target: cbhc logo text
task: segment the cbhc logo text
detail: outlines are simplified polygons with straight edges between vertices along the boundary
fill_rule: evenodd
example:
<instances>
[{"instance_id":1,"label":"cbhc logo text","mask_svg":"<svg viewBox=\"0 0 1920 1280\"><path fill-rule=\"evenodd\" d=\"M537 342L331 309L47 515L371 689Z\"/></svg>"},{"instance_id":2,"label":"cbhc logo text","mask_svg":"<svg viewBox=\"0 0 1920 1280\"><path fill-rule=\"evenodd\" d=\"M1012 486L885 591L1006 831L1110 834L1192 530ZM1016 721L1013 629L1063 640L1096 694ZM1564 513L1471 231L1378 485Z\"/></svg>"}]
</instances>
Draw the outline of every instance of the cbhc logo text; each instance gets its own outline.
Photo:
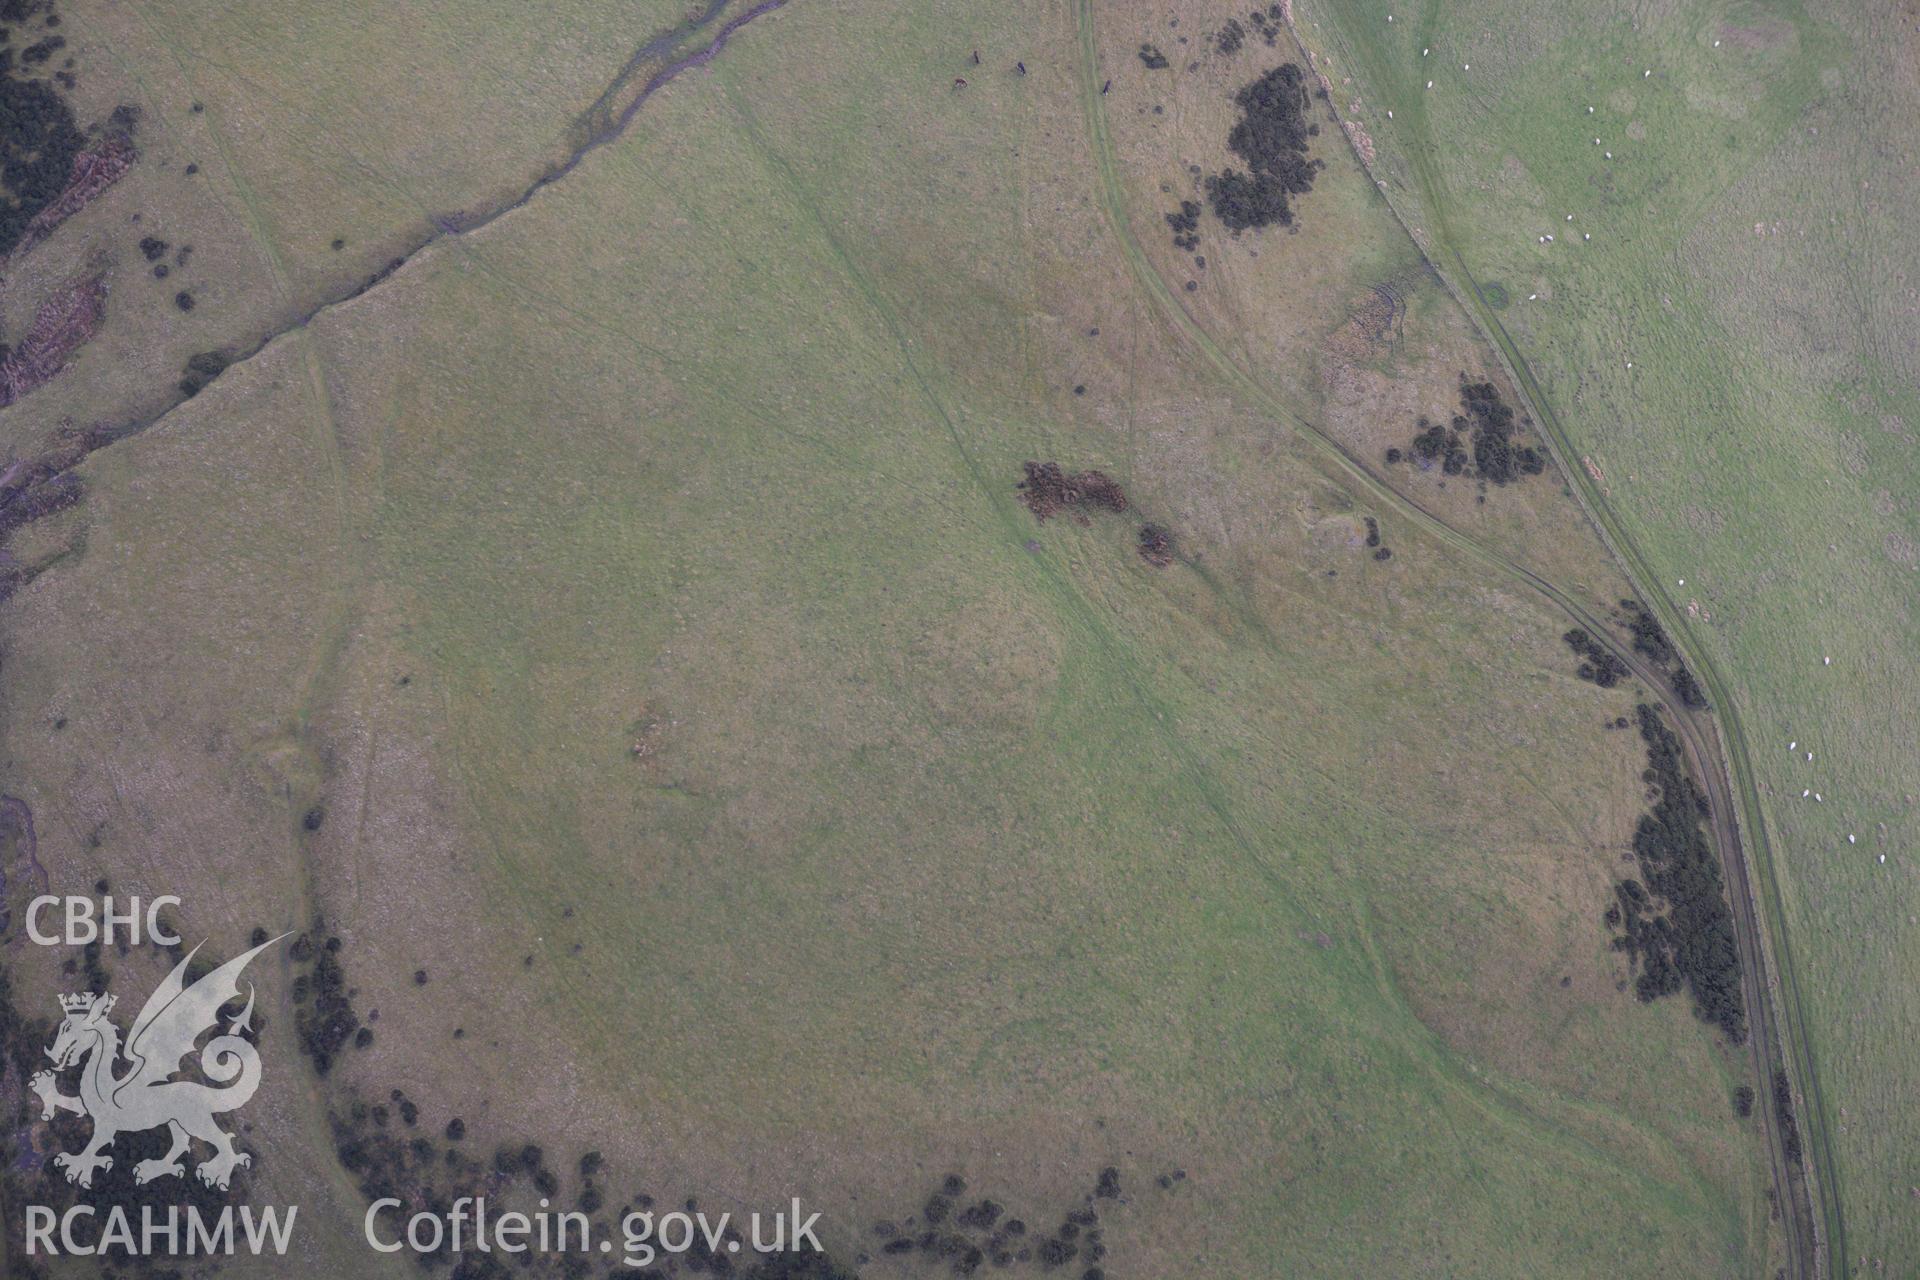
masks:
<instances>
[{"instance_id":1,"label":"cbhc logo text","mask_svg":"<svg viewBox=\"0 0 1920 1280\"><path fill-rule=\"evenodd\" d=\"M161 946L178 946L182 939L166 930L159 917L163 907L180 905L180 898L168 894L152 899L143 912L140 897L129 898L124 910L117 910L115 897L105 896L98 903L87 897L45 895L32 899L26 916L28 937L38 945L86 945L97 941L107 946L122 940L134 946L142 942L142 924L147 939ZM55 907L60 908L65 932L49 934L42 929L42 917Z\"/></svg>"}]
</instances>

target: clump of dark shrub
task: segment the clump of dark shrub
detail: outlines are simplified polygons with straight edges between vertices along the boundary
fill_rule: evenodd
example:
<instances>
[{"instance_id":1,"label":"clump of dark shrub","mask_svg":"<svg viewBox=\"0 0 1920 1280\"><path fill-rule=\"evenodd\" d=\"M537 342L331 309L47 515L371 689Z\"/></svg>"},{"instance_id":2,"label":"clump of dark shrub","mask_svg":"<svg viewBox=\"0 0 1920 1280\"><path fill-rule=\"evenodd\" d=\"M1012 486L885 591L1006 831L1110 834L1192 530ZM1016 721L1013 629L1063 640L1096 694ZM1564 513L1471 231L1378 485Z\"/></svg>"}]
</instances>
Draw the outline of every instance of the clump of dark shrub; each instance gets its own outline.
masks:
<instances>
[{"instance_id":1,"label":"clump of dark shrub","mask_svg":"<svg viewBox=\"0 0 1920 1280\"><path fill-rule=\"evenodd\" d=\"M1545 456L1533 447L1513 444L1514 412L1501 398L1498 390L1491 382L1463 383L1462 404L1473 423L1474 460L1480 475L1497 485L1504 485L1522 476L1540 474L1545 468Z\"/></svg>"},{"instance_id":2,"label":"clump of dark shrub","mask_svg":"<svg viewBox=\"0 0 1920 1280\"><path fill-rule=\"evenodd\" d=\"M1677 662L1669 677L1672 689L1685 706L1694 709L1701 709L1708 706L1708 700L1687 668Z\"/></svg>"},{"instance_id":3,"label":"clump of dark shrub","mask_svg":"<svg viewBox=\"0 0 1920 1280\"><path fill-rule=\"evenodd\" d=\"M1524 418L1517 424L1513 410L1504 403L1497 388L1490 382L1470 383L1462 376L1461 409L1445 426L1419 417L1417 431L1407 450L1389 448L1385 458L1391 465L1409 456L1424 470L1439 462L1445 475L1473 475L1499 486L1545 471L1546 456L1539 448L1515 442L1518 429L1531 424Z\"/></svg>"},{"instance_id":4,"label":"clump of dark shrub","mask_svg":"<svg viewBox=\"0 0 1920 1280\"><path fill-rule=\"evenodd\" d=\"M1237 231L1274 225L1290 226L1294 220L1289 197L1308 193L1323 162L1308 158L1309 139L1317 134L1319 127L1308 120L1309 99L1300 67L1289 62L1270 71L1235 94L1242 116L1228 133L1228 148L1248 165L1248 173L1228 169L1207 178L1206 189L1212 211L1231 230Z\"/></svg>"},{"instance_id":5,"label":"clump of dark shrub","mask_svg":"<svg viewBox=\"0 0 1920 1280\"><path fill-rule=\"evenodd\" d=\"M1465 471L1469 460L1461 432L1467 424L1464 418L1456 416L1451 425L1433 423L1423 416L1417 420L1418 431L1410 443L1410 452L1424 470L1438 461L1446 475L1457 475Z\"/></svg>"},{"instance_id":6,"label":"clump of dark shrub","mask_svg":"<svg viewBox=\"0 0 1920 1280\"><path fill-rule=\"evenodd\" d=\"M1789 1081L1784 1069L1777 1069L1774 1076L1774 1103L1776 1118L1780 1129L1783 1152L1788 1160L1797 1166L1802 1163L1803 1151L1795 1114Z\"/></svg>"},{"instance_id":7,"label":"clump of dark shrub","mask_svg":"<svg viewBox=\"0 0 1920 1280\"><path fill-rule=\"evenodd\" d=\"M1612 947L1627 954L1631 963L1641 969L1635 981L1636 997L1646 1004L1681 990L1685 982L1673 961L1674 939L1672 924L1637 881L1628 879L1616 886L1616 903L1609 911L1609 921L1619 920L1624 933L1613 941Z\"/></svg>"},{"instance_id":8,"label":"clump of dark shrub","mask_svg":"<svg viewBox=\"0 0 1920 1280\"><path fill-rule=\"evenodd\" d=\"M372 1033L362 1027L338 957L342 949L339 938L330 936L323 947L315 947L309 934L301 934L288 954L297 965L312 967L295 975L292 992L295 1007L295 1031L300 1048L312 1060L316 1073L325 1076L340 1053L350 1041L360 1049L372 1045ZM323 926L316 920L314 927L316 932Z\"/></svg>"},{"instance_id":9,"label":"clump of dark shrub","mask_svg":"<svg viewBox=\"0 0 1920 1280\"><path fill-rule=\"evenodd\" d=\"M1628 629L1632 635L1635 649L1657 664L1664 665L1678 657L1657 620L1637 599L1622 599L1620 605Z\"/></svg>"},{"instance_id":10,"label":"clump of dark shrub","mask_svg":"<svg viewBox=\"0 0 1920 1280\"><path fill-rule=\"evenodd\" d=\"M1583 660L1577 672L1580 679L1594 683L1603 688L1611 688L1632 673L1625 662L1603 646L1600 642L1582 628L1572 628L1563 635L1564 642Z\"/></svg>"},{"instance_id":11,"label":"clump of dark shrub","mask_svg":"<svg viewBox=\"0 0 1920 1280\"><path fill-rule=\"evenodd\" d=\"M1286 186L1280 178L1270 174L1247 174L1231 168L1206 178L1206 193L1214 213L1229 230L1238 231L1274 225L1291 225L1293 219Z\"/></svg>"},{"instance_id":12,"label":"clump of dark shrub","mask_svg":"<svg viewBox=\"0 0 1920 1280\"><path fill-rule=\"evenodd\" d=\"M1169 61L1161 51L1154 44L1144 43L1140 46L1138 57L1149 70L1165 69L1170 65Z\"/></svg>"},{"instance_id":13,"label":"clump of dark shrub","mask_svg":"<svg viewBox=\"0 0 1920 1280\"><path fill-rule=\"evenodd\" d=\"M1216 35L1215 44L1217 50L1221 55L1231 56L1239 52L1245 42L1246 30L1242 23L1236 19L1230 19Z\"/></svg>"},{"instance_id":14,"label":"clump of dark shrub","mask_svg":"<svg viewBox=\"0 0 1920 1280\"><path fill-rule=\"evenodd\" d=\"M1249 21L1268 47L1275 47L1280 33L1284 10L1280 4L1275 3L1264 9L1254 9L1249 16Z\"/></svg>"},{"instance_id":15,"label":"clump of dark shrub","mask_svg":"<svg viewBox=\"0 0 1920 1280\"><path fill-rule=\"evenodd\" d=\"M1736 1115L1742 1118L1746 1118L1751 1116L1755 1100L1755 1091L1751 1086L1742 1084L1736 1088L1733 1095L1733 1104Z\"/></svg>"},{"instance_id":16,"label":"clump of dark shrub","mask_svg":"<svg viewBox=\"0 0 1920 1280\"><path fill-rule=\"evenodd\" d=\"M1734 1044L1745 1042L1746 1021L1733 923L1718 862L1702 822L1708 811L1705 795L1685 773L1678 741L1653 705L1643 704L1637 708L1642 738L1647 748L1647 778L1657 797L1650 812L1641 817L1632 843L1644 883L1623 880L1615 891L1627 934L1612 943L1641 966L1635 990L1646 1001L1677 992L1683 983L1692 992L1696 1016L1718 1027Z\"/></svg>"},{"instance_id":17,"label":"clump of dark shrub","mask_svg":"<svg viewBox=\"0 0 1920 1280\"><path fill-rule=\"evenodd\" d=\"M1456 433L1450 440L1447 428L1431 422L1423 416L1418 419L1419 430L1411 441L1410 450L1416 458L1429 461L1442 457L1450 448L1457 448L1459 441Z\"/></svg>"},{"instance_id":18,"label":"clump of dark shrub","mask_svg":"<svg viewBox=\"0 0 1920 1280\"><path fill-rule=\"evenodd\" d=\"M1311 173L1321 167L1303 159L1317 128L1307 118L1310 100L1304 86L1305 76L1298 64L1284 63L1242 88L1234 97L1243 114L1228 134L1228 147L1257 171L1283 173L1293 169L1310 184Z\"/></svg>"},{"instance_id":19,"label":"clump of dark shrub","mask_svg":"<svg viewBox=\"0 0 1920 1280\"><path fill-rule=\"evenodd\" d=\"M1632 635L1635 650L1665 670L1674 693L1690 709L1701 709L1708 706L1707 699L1655 617L1642 603L1635 599L1622 599L1620 605L1625 624Z\"/></svg>"},{"instance_id":20,"label":"clump of dark shrub","mask_svg":"<svg viewBox=\"0 0 1920 1280\"><path fill-rule=\"evenodd\" d=\"M1050 1237L1039 1244L1036 1255L1042 1267L1050 1269L1064 1265L1074 1259L1078 1253L1078 1248L1067 1241Z\"/></svg>"},{"instance_id":21,"label":"clump of dark shrub","mask_svg":"<svg viewBox=\"0 0 1920 1280\"><path fill-rule=\"evenodd\" d=\"M1160 525L1149 523L1141 528L1138 538L1138 553L1151 565L1157 568L1167 568L1172 562L1174 554L1174 543L1171 531Z\"/></svg>"},{"instance_id":22,"label":"clump of dark shrub","mask_svg":"<svg viewBox=\"0 0 1920 1280\"><path fill-rule=\"evenodd\" d=\"M1191 200L1182 200L1179 211L1164 215L1173 232L1173 244L1178 248L1190 252L1196 248L1199 242L1197 232L1199 216L1203 206Z\"/></svg>"}]
</instances>

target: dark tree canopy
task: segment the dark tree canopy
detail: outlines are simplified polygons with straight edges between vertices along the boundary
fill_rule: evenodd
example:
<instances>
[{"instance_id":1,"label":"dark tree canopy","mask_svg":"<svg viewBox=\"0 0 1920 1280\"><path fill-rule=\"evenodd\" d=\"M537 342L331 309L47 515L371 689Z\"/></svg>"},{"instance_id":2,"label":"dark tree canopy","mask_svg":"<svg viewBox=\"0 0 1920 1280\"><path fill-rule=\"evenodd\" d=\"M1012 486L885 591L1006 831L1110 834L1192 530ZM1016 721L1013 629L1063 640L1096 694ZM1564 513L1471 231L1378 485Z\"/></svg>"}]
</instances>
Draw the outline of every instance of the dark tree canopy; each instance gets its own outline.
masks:
<instances>
[{"instance_id":1,"label":"dark tree canopy","mask_svg":"<svg viewBox=\"0 0 1920 1280\"><path fill-rule=\"evenodd\" d=\"M1410 455L1423 469L1437 462L1447 476L1471 475L1499 486L1544 472L1547 460L1543 450L1517 441L1516 434L1530 424L1525 418L1516 423L1514 410L1504 402L1496 386L1489 382L1470 383L1463 377L1461 387L1461 413L1454 415L1446 426L1421 417L1409 450L1388 449L1387 462L1395 463Z\"/></svg>"},{"instance_id":2,"label":"dark tree canopy","mask_svg":"<svg viewBox=\"0 0 1920 1280\"><path fill-rule=\"evenodd\" d=\"M1774 1078L1774 1094L1775 1112L1780 1130L1783 1153L1791 1163L1798 1165L1802 1163L1803 1153L1801 1138L1798 1131L1790 1084L1784 1069L1777 1069Z\"/></svg>"},{"instance_id":3,"label":"dark tree canopy","mask_svg":"<svg viewBox=\"0 0 1920 1280\"><path fill-rule=\"evenodd\" d=\"M1646 775L1656 794L1652 809L1640 819L1632 844L1644 884L1629 879L1616 886L1616 906L1608 908L1608 927L1624 926L1625 933L1613 943L1639 965L1636 992L1644 1002L1678 992L1683 985L1692 992L1696 1015L1720 1028L1736 1044L1746 1040L1746 1016L1733 923L1717 857L1701 822L1709 814L1705 795L1685 772L1678 741L1653 705L1642 704L1637 710L1648 761Z\"/></svg>"},{"instance_id":4,"label":"dark tree canopy","mask_svg":"<svg viewBox=\"0 0 1920 1280\"><path fill-rule=\"evenodd\" d=\"M55 87L42 80L19 78L7 57L0 65L0 254L11 252L37 214L62 194L84 141L65 100Z\"/></svg>"},{"instance_id":5,"label":"dark tree canopy","mask_svg":"<svg viewBox=\"0 0 1920 1280\"><path fill-rule=\"evenodd\" d=\"M1243 114L1229 132L1227 147L1249 167L1247 173L1230 168L1207 178L1206 191L1213 211L1228 228L1236 231L1273 225L1291 225L1293 218L1290 197L1309 193L1322 162L1307 158L1309 141L1319 130L1307 117L1310 102L1301 68L1291 62L1273 69L1240 90L1234 99Z\"/></svg>"}]
</instances>

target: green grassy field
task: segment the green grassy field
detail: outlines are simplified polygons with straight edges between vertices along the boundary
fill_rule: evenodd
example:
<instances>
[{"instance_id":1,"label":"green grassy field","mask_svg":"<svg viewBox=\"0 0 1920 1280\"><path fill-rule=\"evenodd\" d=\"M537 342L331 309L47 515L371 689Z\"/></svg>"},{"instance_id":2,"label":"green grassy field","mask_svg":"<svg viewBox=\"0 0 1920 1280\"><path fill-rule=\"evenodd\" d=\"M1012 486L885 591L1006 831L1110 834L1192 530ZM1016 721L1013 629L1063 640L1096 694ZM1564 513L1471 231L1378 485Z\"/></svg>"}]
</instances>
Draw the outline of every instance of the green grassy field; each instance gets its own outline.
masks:
<instances>
[{"instance_id":1,"label":"green grassy field","mask_svg":"<svg viewBox=\"0 0 1920 1280\"><path fill-rule=\"evenodd\" d=\"M1639 739L1604 726L1637 699L1575 680L1561 611L1498 563L1510 557L1596 607L1622 589L1600 539L1551 476L1488 499L1371 469L1382 445L1499 362L1436 280L1414 281L1400 338L1360 343L1350 330L1373 284L1417 269L1419 257L1336 133L1296 234L1207 235L1205 285L1186 291L1162 221L1194 164L1220 166L1231 91L1283 52L1149 75L1132 50L1178 38L1148 6L814 6L795 0L652 98L626 134L483 230L441 237L365 296L325 307L144 431L85 462L86 502L16 537L53 566L2 611L5 789L32 804L48 868L184 897L195 930L281 929L324 911L379 1039L318 1084L287 1053L260 1120L276 1151L262 1176L352 1237L354 1200L322 1137L327 1106L394 1086L494 1140L606 1151L617 1186L744 1206L804 1195L845 1257L949 1169L1039 1220L1074 1208L1103 1164L1121 1165L1131 1194L1107 1214L1108 1275L1756 1275L1777 1255L1760 1143L1728 1103L1745 1065L1677 1000L1638 1005L1600 921L1643 802ZM385 151L307 166L267 124L234 179L282 204L248 223L266 262L296 263L313 192L397 168L464 110L450 95ZM624 61L585 36L579 79L505 125L504 160L444 157L447 189L508 188ZM1027 459L1106 469L1128 488L1127 514L1037 524L1013 488ZM288 79L264 60L212 114L266 112ZM367 177L362 225L403 229L401 183ZM1179 558L1161 571L1135 553L1140 520L1172 527ZM57 394L124 404L122 384L77 364ZM332 284L289 267L278 278L294 315ZM1697 445L1647 421L1645 464ZM1397 504L1403 493L1460 521L1454 538ZM1683 576L1729 573L1699 537ZM593 20L651 35L656 15L603 12ZM1395 556L1377 563L1362 542L1371 515ZM361 1253L324 1251L300 1261L316 1276ZM401 69L370 100L420 96Z\"/></svg>"},{"instance_id":2,"label":"green grassy field","mask_svg":"<svg viewBox=\"0 0 1920 1280\"><path fill-rule=\"evenodd\" d=\"M1483 281L1503 281L1512 303L1497 316L1581 449L1602 468L1606 500L1731 692L1738 762L1755 783L1763 853L1770 855L1814 1071L1847 1247L1837 1271L1914 1256L1910 1202L1912 973L1916 890L1912 863L1916 487L1913 290L1896 248L1911 236L1912 173L1898 163L1914 101L1912 24L1855 7L1815 13L1790 5L1709 6L1634 22L1612 10L1470 3L1427 7L1352 6L1301 11L1302 28L1356 81L1391 195L1440 259Z\"/></svg>"}]
</instances>

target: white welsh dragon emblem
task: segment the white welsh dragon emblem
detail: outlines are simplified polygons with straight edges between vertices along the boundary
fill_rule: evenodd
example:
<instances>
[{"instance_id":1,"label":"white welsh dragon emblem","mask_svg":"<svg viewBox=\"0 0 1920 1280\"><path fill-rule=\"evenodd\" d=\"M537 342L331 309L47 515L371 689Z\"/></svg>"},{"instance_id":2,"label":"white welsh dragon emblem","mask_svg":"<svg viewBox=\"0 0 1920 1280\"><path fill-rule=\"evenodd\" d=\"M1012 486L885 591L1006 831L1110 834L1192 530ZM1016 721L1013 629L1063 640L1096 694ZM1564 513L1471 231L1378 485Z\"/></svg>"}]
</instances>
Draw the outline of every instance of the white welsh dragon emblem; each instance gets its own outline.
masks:
<instances>
[{"instance_id":1,"label":"white welsh dragon emblem","mask_svg":"<svg viewBox=\"0 0 1920 1280\"><path fill-rule=\"evenodd\" d=\"M81 1153L61 1153L52 1158L69 1181L88 1188L96 1171L112 1168L109 1152L118 1134L168 1127L172 1146L161 1158L140 1161L133 1170L136 1184L183 1174L191 1138L213 1146L215 1155L198 1163L195 1174L210 1187L228 1188L234 1168L252 1163L249 1156L235 1149L233 1137L214 1124L213 1115L237 1110L253 1096L261 1079L261 1062L255 1047L238 1033L252 1029L253 991L249 983L245 1009L202 1048L198 1064L206 1078L223 1087L171 1079L203 1033L216 1027L220 1007L239 996L238 977L254 956L280 939L274 939L237 956L189 986L184 977L198 946L171 971L145 1003L122 1051L119 1030L108 1018L116 998L85 993L60 997L65 1017L48 1051L56 1070L38 1072L29 1083L43 1103L43 1121L63 1109L92 1119L93 1136ZM55 1072L82 1061L78 1096L58 1093ZM114 1073L122 1055L130 1065L123 1074Z\"/></svg>"}]
</instances>

